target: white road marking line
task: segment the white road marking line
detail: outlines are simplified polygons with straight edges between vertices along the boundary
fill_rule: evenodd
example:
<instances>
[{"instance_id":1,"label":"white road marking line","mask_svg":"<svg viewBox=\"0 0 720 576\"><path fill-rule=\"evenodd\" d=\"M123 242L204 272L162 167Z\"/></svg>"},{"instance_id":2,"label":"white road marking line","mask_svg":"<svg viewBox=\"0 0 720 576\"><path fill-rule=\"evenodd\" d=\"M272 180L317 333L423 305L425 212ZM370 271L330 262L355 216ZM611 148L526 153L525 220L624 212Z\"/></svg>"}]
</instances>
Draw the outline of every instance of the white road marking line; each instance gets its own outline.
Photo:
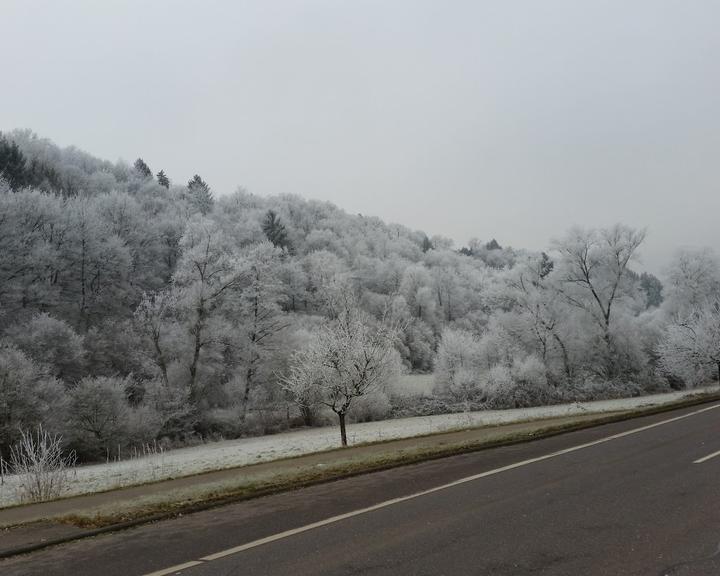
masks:
<instances>
[{"instance_id":1,"label":"white road marking line","mask_svg":"<svg viewBox=\"0 0 720 576\"><path fill-rule=\"evenodd\" d=\"M212 554L203 557L198 561L178 565L165 570L144 575L145 576L164 576L180 570L229 556L250 549L324 526L380 509L490 476L538 462L546 460L642 432L667 424L675 422L715 409L720 408L720 403L679 416L609 436L593 441L515 463L467 477L439 486L409 495L392 499L367 507L332 517L297 528L285 531Z\"/></svg>"},{"instance_id":2,"label":"white road marking line","mask_svg":"<svg viewBox=\"0 0 720 576\"><path fill-rule=\"evenodd\" d=\"M204 563L201 561L192 561L177 565L164 569L144 575L145 576L166 576L185 569L195 567Z\"/></svg>"},{"instance_id":3,"label":"white road marking line","mask_svg":"<svg viewBox=\"0 0 720 576\"><path fill-rule=\"evenodd\" d=\"M720 451L717 451L697 460L696 460L692 463L697 464L699 464L718 456L720 456Z\"/></svg>"}]
</instances>

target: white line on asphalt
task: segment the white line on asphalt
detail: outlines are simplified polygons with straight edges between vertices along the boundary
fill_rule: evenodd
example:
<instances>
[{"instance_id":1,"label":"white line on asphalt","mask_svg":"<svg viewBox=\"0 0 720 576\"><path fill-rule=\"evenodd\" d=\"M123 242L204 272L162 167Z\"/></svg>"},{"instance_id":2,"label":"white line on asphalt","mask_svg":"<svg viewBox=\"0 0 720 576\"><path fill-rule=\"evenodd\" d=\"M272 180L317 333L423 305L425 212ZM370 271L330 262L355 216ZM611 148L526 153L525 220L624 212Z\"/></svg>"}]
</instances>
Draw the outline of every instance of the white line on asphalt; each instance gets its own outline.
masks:
<instances>
[{"instance_id":1,"label":"white line on asphalt","mask_svg":"<svg viewBox=\"0 0 720 576\"><path fill-rule=\"evenodd\" d=\"M175 573L184 569L191 568L203 564L203 561L191 561L181 564L177 565L164 569L144 575L145 576L166 576Z\"/></svg>"},{"instance_id":2,"label":"white line on asphalt","mask_svg":"<svg viewBox=\"0 0 720 576\"><path fill-rule=\"evenodd\" d=\"M696 459L693 463L695 464L699 464L711 459L717 456L720 456L720 451L717 451L697 460Z\"/></svg>"},{"instance_id":3,"label":"white line on asphalt","mask_svg":"<svg viewBox=\"0 0 720 576\"><path fill-rule=\"evenodd\" d=\"M324 526L380 509L490 476L538 462L546 460L635 434L697 415L720 407L720 403L699 410L648 425L605 437L600 439L508 465L470 476L439 486L409 495L392 499L367 507L332 517L297 528L285 531L212 554L202 557L198 561L177 565L162 571L154 572L143 576L164 576L188 568L225 557Z\"/></svg>"}]
</instances>

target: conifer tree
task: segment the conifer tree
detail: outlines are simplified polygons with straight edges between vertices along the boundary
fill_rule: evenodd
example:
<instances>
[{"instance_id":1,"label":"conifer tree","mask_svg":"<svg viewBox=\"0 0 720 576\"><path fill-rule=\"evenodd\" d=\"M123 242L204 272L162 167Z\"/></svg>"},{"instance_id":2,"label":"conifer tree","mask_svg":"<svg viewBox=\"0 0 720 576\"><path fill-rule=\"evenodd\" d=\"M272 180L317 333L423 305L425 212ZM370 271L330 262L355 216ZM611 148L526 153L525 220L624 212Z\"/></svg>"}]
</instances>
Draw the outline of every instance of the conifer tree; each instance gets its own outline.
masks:
<instances>
[{"instance_id":1,"label":"conifer tree","mask_svg":"<svg viewBox=\"0 0 720 576\"><path fill-rule=\"evenodd\" d=\"M6 180L12 189L18 189L28 184L28 175L26 169L26 159L15 142L9 141L0 134L0 177Z\"/></svg>"},{"instance_id":2,"label":"conifer tree","mask_svg":"<svg viewBox=\"0 0 720 576\"><path fill-rule=\"evenodd\" d=\"M191 200L203 215L208 214L212 209L214 203L214 199L210 188L206 182L196 173L188 183L188 188Z\"/></svg>"},{"instance_id":3,"label":"conifer tree","mask_svg":"<svg viewBox=\"0 0 720 576\"><path fill-rule=\"evenodd\" d=\"M156 176L159 184L165 188L169 188L170 182L169 178L168 178L164 172L164 170L159 171Z\"/></svg>"},{"instance_id":4,"label":"conifer tree","mask_svg":"<svg viewBox=\"0 0 720 576\"><path fill-rule=\"evenodd\" d=\"M263 231L272 244L276 247L283 248L289 248L290 245L285 226L280 220L280 218L274 210L268 210L263 221L262 226Z\"/></svg>"},{"instance_id":5,"label":"conifer tree","mask_svg":"<svg viewBox=\"0 0 720 576\"><path fill-rule=\"evenodd\" d=\"M135 170L144 178L152 178L152 173L149 167L142 158L139 158L135 161L134 166Z\"/></svg>"}]
</instances>

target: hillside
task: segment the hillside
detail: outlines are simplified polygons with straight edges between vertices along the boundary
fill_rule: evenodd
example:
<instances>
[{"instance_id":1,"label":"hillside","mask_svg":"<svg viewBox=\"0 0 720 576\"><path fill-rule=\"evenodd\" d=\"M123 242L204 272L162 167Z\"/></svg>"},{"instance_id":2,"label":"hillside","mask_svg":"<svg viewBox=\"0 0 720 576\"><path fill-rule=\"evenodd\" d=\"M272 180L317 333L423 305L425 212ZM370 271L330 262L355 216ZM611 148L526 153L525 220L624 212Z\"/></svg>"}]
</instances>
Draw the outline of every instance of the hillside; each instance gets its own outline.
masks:
<instances>
[{"instance_id":1,"label":"hillside","mask_svg":"<svg viewBox=\"0 0 720 576\"><path fill-rule=\"evenodd\" d=\"M289 195L263 197L241 190L217 197L201 175L181 184L139 159L132 166L100 160L75 148L62 149L26 130L5 134L0 142L0 370L4 384L0 423L0 451L17 439L19 429L41 424L60 433L84 459L104 458L157 439L172 445L205 439L271 432L291 426L325 423L329 404L319 396L311 402L285 381L310 341L340 318L332 303L349 297L369 331L390 321L395 328L391 373L435 371L436 388L428 398L394 397L383 383L371 394L359 394L350 411L351 420L455 410L528 406L695 386L715 374L712 360L690 361L676 353L684 335L671 331L672 319L699 307L717 292L719 274L715 256L705 250L678 254L665 291L657 278L631 270L645 233L620 225L597 230L572 229L551 246L527 252L473 240L457 251L448 240L369 216L348 214L334 205Z\"/></svg>"}]
</instances>

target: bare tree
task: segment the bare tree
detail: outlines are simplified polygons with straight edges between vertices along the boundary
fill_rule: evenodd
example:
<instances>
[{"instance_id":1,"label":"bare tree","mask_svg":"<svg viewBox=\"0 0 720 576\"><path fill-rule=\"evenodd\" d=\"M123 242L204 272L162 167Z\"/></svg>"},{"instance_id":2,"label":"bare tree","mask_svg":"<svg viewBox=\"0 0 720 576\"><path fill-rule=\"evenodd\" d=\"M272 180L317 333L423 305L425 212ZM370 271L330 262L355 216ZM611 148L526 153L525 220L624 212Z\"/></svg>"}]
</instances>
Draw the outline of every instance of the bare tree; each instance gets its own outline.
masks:
<instances>
[{"instance_id":1,"label":"bare tree","mask_svg":"<svg viewBox=\"0 0 720 576\"><path fill-rule=\"evenodd\" d=\"M165 290L150 294L145 293L134 314L135 320L141 334L145 335L150 342L152 351L150 355L160 370L163 384L169 386L168 371L168 358L164 346L164 340L168 327L168 316L177 303L177 296L172 290Z\"/></svg>"},{"instance_id":2,"label":"bare tree","mask_svg":"<svg viewBox=\"0 0 720 576\"><path fill-rule=\"evenodd\" d=\"M223 244L219 230L209 220L201 219L189 224L182 240L183 254L174 278L175 286L179 290L178 307L185 312L189 334L192 341L192 353L188 368L190 377L189 384L192 401L197 401L198 370L203 349L215 341L217 336L209 326L215 313L219 311L229 296L239 288L244 277L239 259Z\"/></svg>"},{"instance_id":3,"label":"bare tree","mask_svg":"<svg viewBox=\"0 0 720 576\"><path fill-rule=\"evenodd\" d=\"M668 326L664 336L658 346L659 362L661 370L670 375L681 378L687 384L691 386L704 382L711 371L715 371L720 383L720 300L715 299L696 309L686 316L677 319Z\"/></svg>"},{"instance_id":4,"label":"bare tree","mask_svg":"<svg viewBox=\"0 0 720 576\"><path fill-rule=\"evenodd\" d=\"M585 311L593 320L600 330L607 350L605 369L606 375L615 374L615 362L612 352L612 328L613 311L621 299L632 295L633 285L628 273L628 266L646 236L644 231L618 224L609 228L594 230L573 229L565 238L554 243L554 247L561 254L558 271L559 292L569 304Z\"/></svg>"},{"instance_id":5,"label":"bare tree","mask_svg":"<svg viewBox=\"0 0 720 576\"><path fill-rule=\"evenodd\" d=\"M240 344L243 354L245 384L243 392L241 420L246 418L250 395L258 376L258 370L267 353L273 350L276 344L276 336L288 326L287 319L283 313L280 304L282 297L282 288L278 275L280 266L281 250L264 241L245 252L241 266L246 283L243 287L239 298Z\"/></svg>"},{"instance_id":6,"label":"bare tree","mask_svg":"<svg viewBox=\"0 0 720 576\"><path fill-rule=\"evenodd\" d=\"M667 301L665 308L670 314L686 315L693 310L703 305L713 294L717 294L720 289L720 262L716 254L709 248L702 249L681 249L676 252L666 272L668 280Z\"/></svg>"},{"instance_id":7,"label":"bare tree","mask_svg":"<svg viewBox=\"0 0 720 576\"><path fill-rule=\"evenodd\" d=\"M567 312L557 302L557 287L553 280L553 264L544 253L539 259L531 258L515 266L508 275L506 292L504 297L509 299L516 311L527 320L529 330L537 343L539 353L544 365L549 366L552 352L559 352L566 383L571 383L573 376L573 367L570 357L565 327L567 320ZM548 381L554 380L548 368Z\"/></svg>"},{"instance_id":8,"label":"bare tree","mask_svg":"<svg viewBox=\"0 0 720 576\"><path fill-rule=\"evenodd\" d=\"M35 433L28 431L21 431L20 441L11 448L9 464L10 473L20 476L19 488L21 501L37 502L49 500L59 497L66 490L69 480L69 475L76 462L75 452L65 453L62 447L62 437L48 432L39 426Z\"/></svg>"},{"instance_id":9,"label":"bare tree","mask_svg":"<svg viewBox=\"0 0 720 576\"><path fill-rule=\"evenodd\" d=\"M318 331L310 345L293 356L290 372L283 380L283 384L301 406L307 406L309 402L317 402L328 407L337 415L340 427L342 446L347 446L346 416L354 399L367 395L381 388L399 367L399 357L393 345L399 331L397 326L385 321L375 325L371 322L371 318L357 307L357 302L351 294L344 292L334 305L335 319L327 323Z\"/></svg>"}]
</instances>

